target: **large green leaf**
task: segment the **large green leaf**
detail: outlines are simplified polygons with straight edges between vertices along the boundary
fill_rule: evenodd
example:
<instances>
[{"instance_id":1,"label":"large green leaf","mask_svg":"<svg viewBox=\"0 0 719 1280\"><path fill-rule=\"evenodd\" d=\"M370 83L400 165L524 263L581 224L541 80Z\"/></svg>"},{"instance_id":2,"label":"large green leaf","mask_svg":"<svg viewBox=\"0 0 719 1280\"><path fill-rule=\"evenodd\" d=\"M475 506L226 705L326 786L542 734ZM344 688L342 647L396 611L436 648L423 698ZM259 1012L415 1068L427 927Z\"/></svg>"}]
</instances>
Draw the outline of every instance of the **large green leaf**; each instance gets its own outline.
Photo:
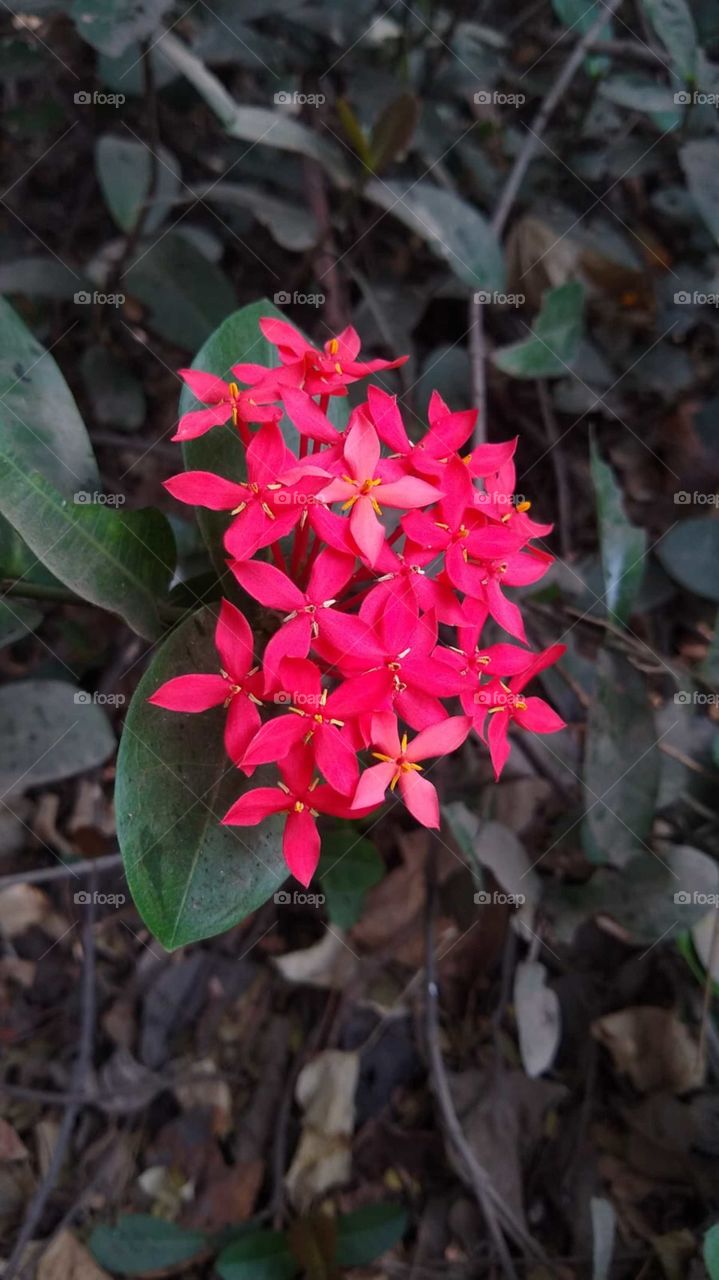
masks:
<instances>
[{"instance_id":1,"label":"large green leaf","mask_svg":"<svg viewBox=\"0 0 719 1280\"><path fill-rule=\"evenodd\" d=\"M132 41L140 41L153 34L165 12L170 7L171 0L74 0L70 10L79 34L96 49L104 54L115 57L122 54Z\"/></svg>"},{"instance_id":2,"label":"large green leaf","mask_svg":"<svg viewBox=\"0 0 719 1280\"><path fill-rule=\"evenodd\" d=\"M162 631L157 602L167 591L175 559L174 538L165 516L153 509L126 512L92 501L93 493L80 491L70 502L37 471L32 471L8 449L0 451L0 513L13 525L29 548L51 573L80 597L123 617L141 636L154 640Z\"/></svg>"},{"instance_id":3,"label":"large green leaf","mask_svg":"<svg viewBox=\"0 0 719 1280\"><path fill-rule=\"evenodd\" d=\"M177 675L199 671L218 671L218 659L213 642L216 614L208 608L194 614L169 635L136 689L125 723L118 760L116 803L119 836L128 882L144 921L168 950L225 931L260 906L283 881L287 873L281 850L282 818L269 818L256 828L222 827L220 820L244 787L263 785L257 774L250 783L230 764L223 748L223 709L196 715L169 712L148 704L147 699L164 681Z\"/></svg>"},{"instance_id":4,"label":"large green leaf","mask_svg":"<svg viewBox=\"0 0 719 1280\"><path fill-rule=\"evenodd\" d=\"M409 182L389 182L373 180L364 189L364 195L403 223L424 240L432 251L446 262L460 281L474 289L502 290L504 283L504 264L501 246L487 219L469 202L429 181Z\"/></svg>"},{"instance_id":5,"label":"large green leaf","mask_svg":"<svg viewBox=\"0 0 719 1280\"><path fill-rule=\"evenodd\" d=\"M584 289L580 282L569 282L544 292L540 311L535 320L528 338L499 349L493 355L494 362L506 373L519 378L531 378L561 376L566 374L575 356L581 338L584 300Z\"/></svg>"},{"instance_id":6,"label":"large green leaf","mask_svg":"<svg viewBox=\"0 0 719 1280\"><path fill-rule=\"evenodd\" d=\"M292 1255L286 1237L283 1233L266 1230L258 1230L250 1233L226 1247L217 1259L216 1270L222 1280L291 1280L298 1272L298 1264Z\"/></svg>"},{"instance_id":7,"label":"large green leaf","mask_svg":"<svg viewBox=\"0 0 719 1280\"><path fill-rule=\"evenodd\" d=\"M175 1269L207 1248L207 1239L202 1233L185 1229L172 1222L149 1215L128 1214L120 1217L114 1226L97 1225L89 1237L89 1249L98 1263L112 1272L127 1276L144 1275L169 1268Z\"/></svg>"},{"instance_id":8,"label":"large green leaf","mask_svg":"<svg viewBox=\"0 0 719 1280\"><path fill-rule=\"evenodd\" d=\"M235 294L226 276L216 264L212 263L182 235L170 231L148 248L144 245L139 248L137 259L124 276L127 292L144 304L148 311L147 324L163 337L189 351L195 350L234 309L236 302Z\"/></svg>"},{"instance_id":9,"label":"large green leaf","mask_svg":"<svg viewBox=\"0 0 719 1280\"><path fill-rule=\"evenodd\" d=\"M595 862L622 866L648 845L655 810L660 778L660 761L655 724L643 678L622 656L605 650L600 655L597 687L588 718L584 766L585 803L587 811L583 820L582 839L587 856Z\"/></svg>"},{"instance_id":10,"label":"large green leaf","mask_svg":"<svg viewBox=\"0 0 719 1280\"><path fill-rule=\"evenodd\" d=\"M686 0L642 0L643 7L654 29L664 45L671 60L676 73L687 82L693 82L696 71L698 40L694 21Z\"/></svg>"},{"instance_id":11,"label":"large green leaf","mask_svg":"<svg viewBox=\"0 0 719 1280\"><path fill-rule=\"evenodd\" d=\"M228 379L233 365L239 362L252 362L274 367L280 362L275 348L265 339L258 326L262 317L286 318L269 300L260 300L232 313L213 333L198 352L190 367ZM244 479L244 447L235 428L228 424L213 429L204 435L183 445L183 457L186 470L208 470L234 480ZM226 557L222 544L223 535L231 519L230 514L207 511L199 508L197 512L198 523L220 577L227 574ZM330 403L329 416L340 429L346 424L348 409L340 397ZM199 403L188 388L184 386L180 398L179 415L199 407ZM298 444L297 431L285 417L281 424L288 446L296 451Z\"/></svg>"},{"instance_id":12,"label":"large green leaf","mask_svg":"<svg viewBox=\"0 0 719 1280\"><path fill-rule=\"evenodd\" d=\"M597 504L601 556L604 579L604 596L608 610L624 625L628 622L632 607L643 576L647 538L646 531L631 524L625 514L621 492L610 467L604 462L593 439L591 445L591 472Z\"/></svg>"},{"instance_id":13,"label":"large green leaf","mask_svg":"<svg viewBox=\"0 0 719 1280\"><path fill-rule=\"evenodd\" d=\"M129 232L135 226L151 187L153 159L149 148L131 137L119 137L108 132L98 139L95 152L95 162L98 179L109 210L121 231ZM180 166L174 155L161 145L157 149L157 182L151 205L143 221L143 233L151 235L165 219L180 189Z\"/></svg>"},{"instance_id":14,"label":"large green leaf","mask_svg":"<svg viewBox=\"0 0 719 1280\"><path fill-rule=\"evenodd\" d=\"M407 1214L401 1205L390 1203L377 1203L367 1205L349 1214L343 1215L337 1220L337 1260L341 1267L367 1266L396 1244L402 1237L407 1226Z\"/></svg>"},{"instance_id":15,"label":"large green leaf","mask_svg":"<svg viewBox=\"0 0 719 1280\"><path fill-rule=\"evenodd\" d=\"M102 764L115 750L115 736L105 713L89 694L79 691L71 684L57 680L28 679L7 684L0 689L0 721L2 728L0 739L0 786L5 794L19 787L23 789L73 776Z\"/></svg>"},{"instance_id":16,"label":"large green leaf","mask_svg":"<svg viewBox=\"0 0 719 1280\"><path fill-rule=\"evenodd\" d=\"M715 240L719 241L719 141L713 136L686 142L680 149L679 158L686 178L689 191L699 213Z\"/></svg>"},{"instance_id":17,"label":"large green leaf","mask_svg":"<svg viewBox=\"0 0 719 1280\"><path fill-rule=\"evenodd\" d=\"M70 497L78 490L98 488L98 471L89 437L72 395L52 355L43 348L5 300L0 298L0 451L7 444L28 469L38 470L51 481L64 497Z\"/></svg>"},{"instance_id":18,"label":"large green leaf","mask_svg":"<svg viewBox=\"0 0 719 1280\"><path fill-rule=\"evenodd\" d=\"M682 521L673 527L656 546L656 554L665 570L684 588L715 601L719 601L719 521L710 517L698 517Z\"/></svg>"}]
</instances>

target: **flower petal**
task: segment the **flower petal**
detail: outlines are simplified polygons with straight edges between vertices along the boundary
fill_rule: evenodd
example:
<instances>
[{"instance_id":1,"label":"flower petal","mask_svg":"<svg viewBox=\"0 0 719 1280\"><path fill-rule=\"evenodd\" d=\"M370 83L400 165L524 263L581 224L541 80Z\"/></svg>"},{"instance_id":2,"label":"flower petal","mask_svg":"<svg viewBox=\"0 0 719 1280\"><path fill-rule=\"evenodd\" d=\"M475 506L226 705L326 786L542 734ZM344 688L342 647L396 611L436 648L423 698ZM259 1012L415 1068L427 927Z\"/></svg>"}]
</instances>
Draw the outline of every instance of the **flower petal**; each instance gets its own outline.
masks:
<instances>
[{"instance_id":1,"label":"flower petal","mask_svg":"<svg viewBox=\"0 0 719 1280\"><path fill-rule=\"evenodd\" d=\"M215 646L221 658L223 667L232 678L233 682L240 683L253 664L254 640L252 631L246 619L239 609L228 601L222 599L219 617L215 632Z\"/></svg>"},{"instance_id":2,"label":"flower petal","mask_svg":"<svg viewBox=\"0 0 719 1280\"><path fill-rule=\"evenodd\" d=\"M372 766L363 771L360 777L351 806L353 810L378 806L384 803L385 793L395 775L396 767L393 761Z\"/></svg>"},{"instance_id":3,"label":"flower petal","mask_svg":"<svg viewBox=\"0 0 719 1280\"><path fill-rule=\"evenodd\" d=\"M260 561L237 561L230 565L231 571L245 591L264 606L290 612L302 609L305 604L305 596L287 575L273 565Z\"/></svg>"},{"instance_id":4,"label":"flower petal","mask_svg":"<svg viewBox=\"0 0 719 1280\"><path fill-rule=\"evenodd\" d=\"M286 863L290 871L305 888L310 884L319 860L320 850L320 839L315 820L308 808L299 811L289 810L283 838L283 852Z\"/></svg>"},{"instance_id":5,"label":"flower petal","mask_svg":"<svg viewBox=\"0 0 719 1280\"><path fill-rule=\"evenodd\" d=\"M232 510L248 498L248 488L213 473L204 471L187 471L164 480L164 486L171 495L180 501L214 510Z\"/></svg>"},{"instance_id":6,"label":"flower petal","mask_svg":"<svg viewBox=\"0 0 719 1280\"><path fill-rule=\"evenodd\" d=\"M414 762L430 757L450 754L464 742L471 729L471 720L465 716L454 716L446 719L421 731L410 743L406 752L407 759Z\"/></svg>"},{"instance_id":7,"label":"flower petal","mask_svg":"<svg viewBox=\"0 0 719 1280\"><path fill-rule=\"evenodd\" d=\"M201 712L220 705L225 701L229 693L228 683L220 674L188 674L172 678L161 686L148 700L151 704L168 710L186 712Z\"/></svg>"},{"instance_id":8,"label":"flower petal","mask_svg":"<svg viewBox=\"0 0 719 1280\"><path fill-rule=\"evenodd\" d=\"M235 801L222 820L222 825L231 825L250 826L258 824L271 814L280 812L286 809L291 802L287 795L278 787L260 787L246 792Z\"/></svg>"},{"instance_id":9,"label":"flower petal","mask_svg":"<svg viewBox=\"0 0 719 1280\"><path fill-rule=\"evenodd\" d=\"M414 771L406 771L401 774L399 781L398 788L408 810L422 825L429 828L438 829L440 825L439 802L435 787L418 773Z\"/></svg>"}]
</instances>

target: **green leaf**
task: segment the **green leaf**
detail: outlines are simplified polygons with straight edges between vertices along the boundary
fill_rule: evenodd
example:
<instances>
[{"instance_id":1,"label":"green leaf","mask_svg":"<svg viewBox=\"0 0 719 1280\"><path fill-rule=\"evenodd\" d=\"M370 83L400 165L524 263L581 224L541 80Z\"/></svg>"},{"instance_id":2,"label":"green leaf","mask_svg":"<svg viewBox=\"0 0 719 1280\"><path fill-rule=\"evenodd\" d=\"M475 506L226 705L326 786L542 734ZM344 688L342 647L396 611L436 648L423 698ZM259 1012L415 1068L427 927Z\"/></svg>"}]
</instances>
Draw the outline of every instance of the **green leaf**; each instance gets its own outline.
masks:
<instances>
[{"instance_id":1,"label":"green leaf","mask_svg":"<svg viewBox=\"0 0 719 1280\"><path fill-rule=\"evenodd\" d=\"M218 1257L215 1268L222 1280L291 1280L297 1274L298 1266L290 1251L284 1234L268 1231L258 1231L247 1235L229 1246Z\"/></svg>"},{"instance_id":2,"label":"green leaf","mask_svg":"<svg viewBox=\"0 0 719 1280\"><path fill-rule=\"evenodd\" d=\"M120 1217L114 1226L99 1225L94 1228L88 1241L89 1249L99 1265L113 1272L128 1276L141 1275L167 1268L176 1268L193 1258L207 1247L207 1239L201 1232L184 1229L174 1223L149 1215L129 1214Z\"/></svg>"},{"instance_id":3,"label":"green leaf","mask_svg":"<svg viewBox=\"0 0 719 1280\"><path fill-rule=\"evenodd\" d=\"M0 601L0 648L13 644L29 632L35 630L42 620L43 616L41 610L16 599L5 596Z\"/></svg>"},{"instance_id":4,"label":"green leaf","mask_svg":"<svg viewBox=\"0 0 719 1280\"><path fill-rule=\"evenodd\" d=\"M599 92L602 97L620 106L654 115L658 113L666 113L668 118L663 128L678 127L682 113L675 102L673 89L658 81L639 75L615 75L602 82L599 87Z\"/></svg>"},{"instance_id":5,"label":"green leaf","mask_svg":"<svg viewBox=\"0 0 719 1280\"><path fill-rule=\"evenodd\" d=\"M372 181L364 188L363 195L398 219L425 241L432 252L446 262L459 280L474 289L502 290L504 283L504 262L501 246L487 219L468 202L428 181Z\"/></svg>"},{"instance_id":6,"label":"green leaf","mask_svg":"<svg viewBox=\"0 0 719 1280\"><path fill-rule=\"evenodd\" d=\"M719 242L719 142L713 136L686 142L679 150L679 159L686 178L689 191L700 216L716 241Z\"/></svg>"},{"instance_id":7,"label":"green leaf","mask_svg":"<svg viewBox=\"0 0 719 1280\"><path fill-rule=\"evenodd\" d=\"M95 160L97 175L108 209L120 230L129 232L134 228L151 188L153 165L152 153L148 147L130 137L121 137L108 133L101 136L96 143ZM160 144L156 149L157 161L157 185L143 222L143 233L149 235L156 231L165 219L180 189L180 166L175 156Z\"/></svg>"},{"instance_id":8,"label":"green leaf","mask_svg":"<svg viewBox=\"0 0 719 1280\"><path fill-rule=\"evenodd\" d=\"M653 28L665 47L676 73L687 83L693 82L696 71L698 40L693 18L685 0L642 0L642 5Z\"/></svg>"},{"instance_id":9,"label":"green leaf","mask_svg":"<svg viewBox=\"0 0 719 1280\"><path fill-rule=\"evenodd\" d=\"M705 1266L709 1275L709 1280L719 1280L719 1222L708 1230L704 1237L702 1254Z\"/></svg>"},{"instance_id":10,"label":"green leaf","mask_svg":"<svg viewBox=\"0 0 719 1280\"><path fill-rule=\"evenodd\" d=\"M140 682L127 714L118 758L116 796L118 835L130 889L146 924L168 950L225 931L260 906L285 879L287 872L281 849L282 817L273 817L252 828L224 827L219 822L245 786L263 785L259 773L248 783L228 761L223 745L223 708L197 715L176 714L147 704L147 698L166 680L183 673L218 671L218 660L213 641L216 614L209 607L194 614L169 635Z\"/></svg>"},{"instance_id":11,"label":"green leaf","mask_svg":"<svg viewBox=\"0 0 719 1280\"><path fill-rule=\"evenodd\" d=\"M187 350L195 350L236 306L234 291L221 269L209 261L183 236L170 232L150 247L140 245L135 263L127 271L125 278L128 293L143 303L148 310L147 324L164 338Z\"/></svg>"},{"instance_id":12,"label":"green leaf","mask_svg":"<svg viewBox=\"0 0 719 1280\"><path fill-rule=\"evenodd\" d=\"M339 147L287 114L287 107L279 102L276 110L262 107L241 105L232 98L222 83L191 50L170 31L163 34L158 46L164 58L186 77L215 113L229 135L247 142L265 145L316 159L329 173L337 185L346 187L350 185L351 174Z\"/></svg>"},{"instance_id":13,"label":"green leaf","mask_svg":"<svg viewBox=\"0 0 719 1280\"><path fill-rule=\"evenodd\" d=\"M584 288L578 281L569 283L544 291L541 308L532 328L531 337L499 349L493 355L493 360L504 372L518 378L531 378L561 376L566 374L575 356L583 331Z\"/></svg>"},{"instance_id":14,"label":"green leaf","mask_svg":"<svg viewBox=\"0 0 719 1280\"><path fill-rule=\"evenodd\" d=\"M125 513L91 500L96 495L80 490L70 502L36 471L32 471L9 450L0 450L0 512L13 526L33 553L51 573L81 598L117 614L146 639L155 639L162 631L157 602L167 591L175 557L173 535L165 516L153 509Z\"/></svg>"},{"instance_id":15,"label":"green leaf","mask_svg":"<svg viewBox=\"0 0 719 1280\"><path fill-rule=\"evenodd\" d=\"M686 589L714 601L719 601L719 519L697 517L682 521L673 527L655 547L655 552L662 566L673 579Z\"/></svg>"},{"instance_id":16,"label":"green leaf","mask_svg":"<svg viewBox=\"0 0 719 1280\"><path fill-rule=\"evenodd\" d=\"M5 795L19 786L23 789L73 776L103 763L115 751L115 736L103 709L94 703L90 695L79 691L71 684L56 680L29 679L6 684L0 690L0 722L3 726L0 738L0 785Z\"/></svg>"},{"instance_id":17,"label":"green leaf","mask_svg":"<svg viewBox=\"0 0 719 1280\"><path fill-rule=\"evenodd\" d=\"M0 453L7 444L28 470L37 469L67 498L77 490L98 488L98 470L88 435L74 399L54 359L37 341L5 300L0 298Z\"/></svg>"},{"instance_id":18,"label":"green leaf","mask_svg":"<svg viewBox=\"0 0 719 1280\"><path fill-rule=\"evenodd\" d=\"M372 130L369 145L369 166L374 173L380 174L408 149L418 123L422 107L416 96L409 92L404 92L388 103L377 119Z\"/></svg>"},{"instance_id":19,"label":"green leaf","mask_svg":"<svg viewBox=\"0 0 719 1280\"><path fill-rule=\"evenodd\" d=\"M99 424L130 432L138 429L144 421L146 413L146 403L142 385L123 361L104 345L96 344L86 348L81 357L80 366L86 393L90 402L95 421Z\"/></svg>"},{"instance_id":20,"label":"green leaf","mask_svg":"<svg viewBox=\"0 0 719 1280\"><path fill-rule=\"evenodd\" d=\"M261 317L287 318L268 300L260 300L235 312L224 321L199 350L190 367L228 379L233 365L239 362L253 362L275 367L279 362L277 351L264 337L258 327ZM203 436L183 444L183 457L186 470L207 470L239 481L245 476L244 449L236 429L227 424L213 428ZM197 509L197 520L220 579L227 577L226 555L222 543L224 533L231 519L230 514ZM348 407L335 398L330 404L329 417L338 428L343 428L347 420ZM185 385L180 396L179 416L199 407L199 402ZM288 445L296 451L298 442L297 431L285 417L280 425Z\"/></svg>"},{"instance_id":21,"label":"green leaf","mask_svg":"<svg viewBox=\"0 0 719 1280\"><path fill-rule=\"evenodd\" d=\"M29 298L37 297L59 299L69 299L86 284L85 279L68 266L49 255L40 254L24 257L16 257L0 264L0 294L19 294Z\"/></svg>"},{"instance_id":22,"label":"green leaf","mask_svg":"<svg viewBox=\"0 0 719 1280\"><path fill-rule=\"evenodd\" d=\"M389 1203L369 1204L353 1212L339 1217L337 1224L337 1262L341 1267L367 1266L400 1241L407 1227L407 1214L400 1205Z\"/></svg>"},{"instance_id":23,"label":"green leaf","mask_svg":"<svg viewBox=\"0 0 719 1280\"><path fill-rule=\"evenodd\" d=\"M323 838L321 859L318 868L318 873L326 899L327 914L332 923L345 930L351 928L361 916L367 892L384 877L384 864L375 846L367 839L356 834L356 829L349 827L328 832Z\"/></svg>"},{"instance_id":24,"label":"green leaf","mask_svg":"<svg viewBox=\"0 0 719 1280\"><path fill-rule=\"evenodd\" d=\"M603 650L599 659L597 688L588 716L584 768L584 779L586 812L582 826L582 842L588 858L594 862L622 866L649 843L660 779L660 762L654 718L643 679L631 664L619 655Z\"/></svg>"},{"instance_id":25,"label":"green leaf","mask_svg":"<svg viewBox=\"0 0 719 1280\"><path fill-rule=\"evenodd\" d=\"M604 595L608 611L623 625L627 624L642 579L647 541L646 531L631 524L625 514L621 492L611 468L602 460L593 438L590 445L591 473L597 504L601 556L604 579Z\"/></svg>"},{"instance_id":26,"label":"green leaf","mask_svg":"<svg viewBox=\"0 0 719 1280\"><path fill-rule=\"evenodd\" d=\"M153 34L172 0L74 0L70 12L79 33L85 40L101 53L114 57L121 55L132 41L140 41Z\"/></svg>"},{"instance_id":27,"label":"green leaf","mask_svg":"<svg viewBox=\"0 0 719 1280\"><path fill-rule=\"evenodd\" d=\"M249 210L261 225L265 226L279 245L294 252L303 252L315 245L319 237L319 228L312 212L299 204L291 204L272 195L253 185L228 182L213 182L207 186L191 187L188 193L188 200L199 199L204 202L216 203Z\"/></svg>"}]
</instances>

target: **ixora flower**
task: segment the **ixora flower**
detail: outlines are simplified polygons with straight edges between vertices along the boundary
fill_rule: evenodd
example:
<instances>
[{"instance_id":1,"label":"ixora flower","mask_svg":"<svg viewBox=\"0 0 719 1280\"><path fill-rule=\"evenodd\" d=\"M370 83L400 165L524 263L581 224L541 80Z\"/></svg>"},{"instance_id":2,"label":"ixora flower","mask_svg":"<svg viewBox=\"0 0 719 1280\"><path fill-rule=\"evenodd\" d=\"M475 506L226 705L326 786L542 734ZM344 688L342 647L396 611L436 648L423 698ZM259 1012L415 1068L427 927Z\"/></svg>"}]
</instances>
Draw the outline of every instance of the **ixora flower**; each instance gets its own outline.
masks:
<instances>
[{"instance_id":1,"label":"ixora flower","mask_svg":"<svg viewBox=\"0 0 719 1280\"><path fill-rule=\"evenodd\" d=\"M170 495L185 503L229 513L224 543L235 589L249 598L247 614L262 620L257 642L246 616L224 599L216 626L217 671L175 675L149 699L158 708L183 714L225 706L224 744L243 790L222 821L229 826L251 826L284 814L283 851L289 870L306 886L317 868L321 838L318 820L357 819L376 811L396 792L413 818L429 828L440 826L439 797L429 777L434 763L463 744L487 747L497 781L508 763L513 732L555 733L565 725L554 710L526 687L562 655L565 646L554 644L537 654L529 649L520 604L504 592L539 581L554 560L541 544L553 527L529 517L530 500L516 493L515 440L470 445L477 412L452 408L434 391L428 404L426 429L408 433L399 400L374 383L340 419L330 404L363 378L395 368L405 359L361 361L357 333L350 327L318 349L285 321L267 317L259 325L279 364L233 364L234 383L194 369L181 374L204 407L183 416L176 439L191 439L225 422L236 428L244 454L240 475L189 470L165 482ZM277 785L249 786L259 766L276 769Z\"/></svg>"}]
</instances>

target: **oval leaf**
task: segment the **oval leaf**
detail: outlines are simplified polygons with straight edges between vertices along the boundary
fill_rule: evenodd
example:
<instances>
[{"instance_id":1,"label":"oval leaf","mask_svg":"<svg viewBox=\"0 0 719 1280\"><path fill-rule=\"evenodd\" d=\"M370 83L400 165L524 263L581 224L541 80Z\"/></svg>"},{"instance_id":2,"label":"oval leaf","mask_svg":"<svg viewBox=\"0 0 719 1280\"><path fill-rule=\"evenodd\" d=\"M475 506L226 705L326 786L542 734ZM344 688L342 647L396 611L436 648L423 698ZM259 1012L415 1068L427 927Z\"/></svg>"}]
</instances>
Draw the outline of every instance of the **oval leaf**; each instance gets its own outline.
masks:
<instances>
[{"instance_id":1,"label":"oval leaf","mask_svg":"<svg viewBox=\"0 0 719 1280\"><path fill-rule=\"evenodd\" d=\"M3 727L0 743L0 785L4 793L62 779L101 765L115 750L115 738L112 728L102 708L94 703L91 696L62 681L31 679L8 684L0 688L0 721Z\"/></svg>"},{"instance_id":2,"label":"oval leaf","mask_svg":"<svg viewBox=\"0 0 719 1280\"><path fill-rule=\"evenodd\" d=\"M244 787L263 785L257 773L249 783L229 762L223 747L223 708L197 716L170 712L148 704L147 699L166 679L190 672L217 672L218 660L213 641L216 618L212 610L204 609L182 623L165 641L136 690L126 718L119 752L116 792L118 835L130 889L146 924L168 950L225 931L261 905L288 874L281 851L282 818L269 818L256 828L223 827L219 822Z\"/></svg>"},{"instance_id":3,"label":"oval leaf","mask_svg":"<svg viewBox=\"0 0 719 1280\"><path fill-rule=\"evenodd\" d=\"M286 1237L279 1232L265 1231L256 1231L228 1246L220 1255L216 1263L217 1274L224 1280L291 1280L297 1274L298 1265L290 1252Z\"/></svg>"},{"instance_id":4,"label":"oval leaf","mask_svg":"<svg viewBox=\"0 0 719 1280\"><path fill-rule=\"evenodd\" d=\"M351 1213L341 1216L337 1223L337 1262L341 1267L367 1266L400 1241L407 1227L407 1215L402 1206L390 1203L379 1203L365 1206Z\"/></svg>"},{"instance_id":5,"label":"oval leaf","mask_svg":"<svg viewBox=\"0 0 719 1280\"><path fill-rule=\"evenodd\" d=\"M114 1226L98 1225L93 1231L87 1244L97 1263L115 1273L128 1276L140 1275L166 1268L174 1268L194 1257L206 1247L207 1242L202 1233L185 1229L172 1222L148 1215L130 1214L120 1217Z\"/></svg>"},{"instance_id":6,"label":"oval leaf","mask_svg":"<svg viewBox=\"0 0 719 1280\"><path fill-rule=\"evenodd\" d=\"M493 355L493 360L503 372L518 378L532 378L562 376L570 370L582 333L584 298L584 288L580 282L569 282L544 292L540 311L529 331L529 336L521 341L499 349Z\"/></svg>"},{"instance_id":7,"label":"oval leaf","mask_svg":"<svg viewBox=\"0 0 719 1280\"><path fill-rule=\"evenodd\" d=\"M235 294L224 273L183 236L168 231L154 245L140 247L136 261L125 274L127 292L148 308L147 324L161 336L188 351L195 350L236 306Z\"/></svg>"},{"instance_id":8,"label":"oval leaf","mask_svg":"<svg viewBox=\"0 0 719 1280\"><path fill-rule=\"evenodd\" d=\"M134 228L151 188L153 164L152 153L148 147L130 137L125 138L110 134L103 134L96 143L95 162L98 179L108 208L119 229L128 233ZM157 181L151 204L143 221L143 233L152 234L164 220L179 191L180 185L180 162L161 144L157 149Z\"/></svg>"},{"instance_id":9,"label":"oval leaf","mask_svg":"<svg viewBox=\"0 0 719 1280\"><path fill-rule=\"evenodd\" d=\"M669 531L654 549L664 569L684 588L715 601L719 601L719 520L699 517L682 521Z\"/></svg>"},{"instance_id":10,"label":"oval leaf","mask_svg":"<svg viewBox=\"0 0 719 1280\"><path fill-rule=\"evenodd\" d=\"M596 497L604 584L604 596L608 610L622 625L626 625L643 576L647 539L646 531L631 524L625 514L621 492L610 467L604 462L593 439L591 445L591 474Z\"/></svg>"}]
</instances>

